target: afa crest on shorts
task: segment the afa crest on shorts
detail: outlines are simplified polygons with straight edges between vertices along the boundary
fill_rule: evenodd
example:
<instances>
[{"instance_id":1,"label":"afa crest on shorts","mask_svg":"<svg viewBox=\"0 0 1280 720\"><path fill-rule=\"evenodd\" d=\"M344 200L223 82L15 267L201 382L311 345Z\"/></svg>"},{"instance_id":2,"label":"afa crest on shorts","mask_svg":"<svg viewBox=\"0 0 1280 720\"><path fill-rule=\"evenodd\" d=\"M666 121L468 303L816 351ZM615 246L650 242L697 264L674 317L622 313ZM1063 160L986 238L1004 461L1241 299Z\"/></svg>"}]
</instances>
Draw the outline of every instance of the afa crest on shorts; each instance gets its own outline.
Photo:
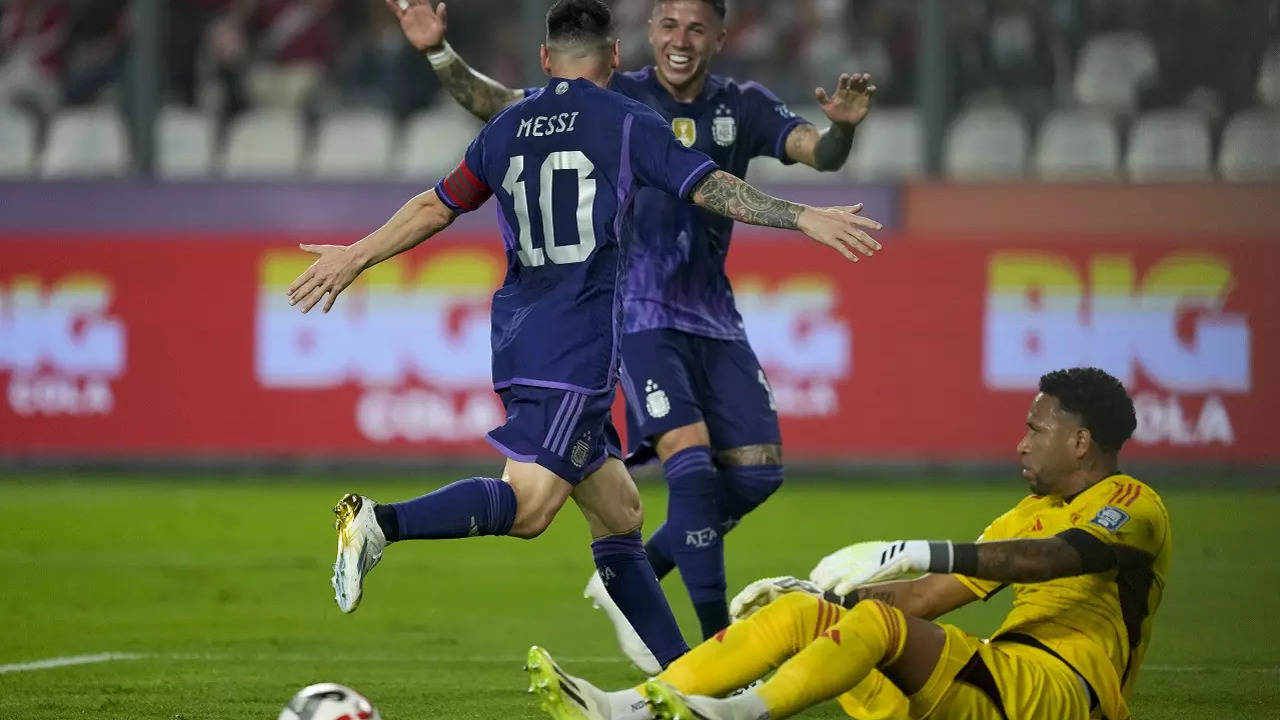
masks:
<instances>
[{"instance_id":1,"label":"afa crest on shorts","mask_svg":"<svg viewBox=\"0 0 1280 720\"><path fill-rule=\"evenodd\" d=\"M694 119L690 118L679 117L672 120L672 128L675 136L685 147L691 147L696 140L697 134L696 123Z\"/></svg>"},{"instance_id":2,"label":"afa crest on shorts","mask_svg":"<svg viewBox=\"0 0 1280 720\"><path fill-rule=\"evenodd\" d=\"M645 389L645 405L646 411L652 418L659 419L666 416L670 411L671 407L669 398L663 390L651 379L646 382Z\"/></svg>"}]
</instances>

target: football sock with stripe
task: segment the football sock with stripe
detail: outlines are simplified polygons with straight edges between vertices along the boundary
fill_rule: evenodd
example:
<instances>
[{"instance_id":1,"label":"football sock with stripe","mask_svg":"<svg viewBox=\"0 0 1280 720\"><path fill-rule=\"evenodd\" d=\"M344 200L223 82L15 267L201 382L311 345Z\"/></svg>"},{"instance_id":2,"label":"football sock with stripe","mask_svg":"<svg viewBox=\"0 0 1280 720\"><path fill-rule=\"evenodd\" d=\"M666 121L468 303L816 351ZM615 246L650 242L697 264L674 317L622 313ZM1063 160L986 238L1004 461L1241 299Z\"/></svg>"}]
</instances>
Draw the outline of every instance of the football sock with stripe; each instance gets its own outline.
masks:
<instances>
[{"instance_id":1,"label":"football sock with stripe","mask_svg":"<svg viewBox=\"0 0 1280 720\"><path fill-rule=\"evenodd\" d=\"M505 535L510 531L516 515L516 496L508 483L492 478L470 478L456 482L413 500L390 504L397 521L395 531L397 540L424 539L444 539L483 535ZM380 523L385 535L388 529L387 524Z\"/></svg>"},{"instance_id":2,"label":"football sock with stripe","mask_svg":"<svg viewBox=\"0 0 1280 720\"><path fill-rule=\"evenodd\" d=\"M628 534L597 539L591 545L597 569L612 599L661 665L665 666L688 650L674 617L646 556L638 530Z\"/></svg>"}]
</instances>

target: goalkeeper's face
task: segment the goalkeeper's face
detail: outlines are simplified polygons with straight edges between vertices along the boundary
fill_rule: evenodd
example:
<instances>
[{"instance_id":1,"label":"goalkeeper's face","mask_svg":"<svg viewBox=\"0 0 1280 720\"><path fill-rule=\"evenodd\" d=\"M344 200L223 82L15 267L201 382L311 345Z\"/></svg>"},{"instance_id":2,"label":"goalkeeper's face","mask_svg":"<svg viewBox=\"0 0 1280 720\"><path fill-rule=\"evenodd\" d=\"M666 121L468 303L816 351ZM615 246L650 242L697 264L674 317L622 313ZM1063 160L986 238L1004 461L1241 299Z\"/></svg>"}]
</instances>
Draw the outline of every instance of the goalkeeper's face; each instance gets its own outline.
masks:
<instances>
[{"instance_id":1,"label":"goalkeeper's face","mask_svg":"<svg viewBox=\"0 0 1280 720\"><path fill-rule=\"evenodd\" d=\"M654 51L654 63L660 76L672 87L681 89L702 80L708 72L710 61L721 48L725 37L724 23L708 3L697 0L666 0L655 3L654 11L649 23L649 39Z\"/></svg>"},{"instance_id":2,"label":"goalkeeper's face","mask_svg":"<svg viewBox=\"0 0 1280 720\"><path fill-rule=\"evenodd\" d=\"M1058 398L1040 392L1033 401L1027 415L1026 432L1017 447L1022 467L1022 475L1029 483L1031 492L1038 495L1062 495L1064 487L1071 479L1088 450L1090 439L1088 431L1083 429L1078 417L1062 408Z\"/></svg>"}]
</instances>

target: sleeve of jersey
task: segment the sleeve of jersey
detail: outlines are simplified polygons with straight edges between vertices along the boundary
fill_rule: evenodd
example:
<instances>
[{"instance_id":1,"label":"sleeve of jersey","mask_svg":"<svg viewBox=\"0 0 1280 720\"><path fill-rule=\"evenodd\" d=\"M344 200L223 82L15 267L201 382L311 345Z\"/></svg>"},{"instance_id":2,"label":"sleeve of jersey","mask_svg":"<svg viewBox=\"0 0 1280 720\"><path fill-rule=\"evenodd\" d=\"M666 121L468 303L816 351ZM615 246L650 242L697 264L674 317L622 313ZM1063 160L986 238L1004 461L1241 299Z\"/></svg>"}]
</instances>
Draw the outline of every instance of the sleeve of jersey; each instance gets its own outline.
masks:
<instances>
[{"instance_id":1,"label":"sleeve of jersey","mask_svg":"<svg viewBox=\"0 0 1280 720\"><path fill-rule=\"evenodd\" d=\"M952 574L960 583L969 589L979 598L986 601L996 594L1007 585L999 581L981 579L959 574ZM1009 519L1018 511L1014 508L992 522L977 539L979 543L987 541L1009 539L1010 535L1008 529L1012 524Z\"/></svg>"},{"instance_id":2,"label":"sleeve of jersey","mask_svg":"<svg viewBox=\"0 0 1280 720\"><path fill-rule=\"evenodd\" d=\"M465 158L453 171L439 182L435 188L437 196L449 207L458 212L470 212L482 206L492 194L492 190L471 170Z\"/></svg>"},{"instance_id":3,"label":"sleeve of jersey","mask_svg":"<svg viewBox=\"0 0 1280 720\"><path fill-rule=\"evenodd\" d=\"M686 200L699 181L719 168L713 160L702 152L686 147L677 140L670 126L656 113L647 112L628 115L623 122L623 140L633 173L640 184L659 189Z\"/></svg>"},{"instance_id":4,"label":"sleeve of jersey","mask_svg":"<svg viewBox=\"0 0 1280 720\"><path fill-rule=\"evenodd\" d=\"M1109 496L1104 496L1087 507L1081 518L1090 518L1076 527L1109 544L1122 545L1153 554L1158 552L1165 536L1166 519L1162 504L1151 488L1138 482L1120 483Z\"/></svg>"},{"instance_id":5,"label":"sleeve of jersey","mask_svg":"<svg viewBox=\"0 0 1280 720\"><path fill-rule=\"evenodd\" d=\"M786 140L792 130L802 124L809 124L807 120L794 113L775 95L765 87L750 81L743 86L745 104L749 111L749 121L747 126L751 135L748 140L752 156L773 156L788 165L796 162L786 154Z\"/></svg>"}]
</instances>

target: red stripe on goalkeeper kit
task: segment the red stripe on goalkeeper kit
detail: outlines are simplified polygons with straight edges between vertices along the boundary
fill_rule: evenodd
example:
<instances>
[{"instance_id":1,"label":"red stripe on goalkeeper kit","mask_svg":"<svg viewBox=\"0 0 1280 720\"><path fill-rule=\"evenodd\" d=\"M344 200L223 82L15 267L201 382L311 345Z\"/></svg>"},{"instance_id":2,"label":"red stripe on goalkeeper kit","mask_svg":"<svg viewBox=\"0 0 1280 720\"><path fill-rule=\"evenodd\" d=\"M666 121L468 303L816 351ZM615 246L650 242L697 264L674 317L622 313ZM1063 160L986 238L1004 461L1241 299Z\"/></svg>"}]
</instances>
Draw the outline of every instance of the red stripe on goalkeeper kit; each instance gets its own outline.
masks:
<instances>
[{"instance_id":1,"label":"red stripe on goalkeeper kit","mask_svg":"<svg viewBox=\"0 0 1280 720\"><path fill-rule=\"evenodd\" d=\"M1134 501L1140 496L1142 487L1140 485L1134 485L1135 491L1132 496L1125 503L1126 507L1131 506Z\"/></svg>"},{"instance_id":2,"label":"red stripe on goalkeeper kit","mask_svg":"<svg viewBox=\"0 0 1280 720\"><path fill-rule=\"evenodd\" d=\"M1114 504L1119 496L1126 490L1126 486L1121 485L1113 494L1109 499L1106 504Z\"/></svg>"},{"instance_id":3,"label":"red stripe on goalkeeper kit","mask_svg":"<svg viewBox=\"0 0 1280 720\"><path fill-rule=\"evenodd\" d=\"M818 609L818 614L816 619L813 637L815 639L820 635L823 623L823 615L827 612L823 602L820 599Z\"/></svg>"},{"instance_id":4,"label":"red stripe on goalkeeper kit","mask_svg":"<svg viewBox=\"0 0 1280 720\"><path fill-rule=\"evenodd\" d=\"M876 600L875 605L880 613L887 627L889 639L886 658L891 656L897 652L898 644L899 629L897 623L892 621L892 617L885 604Z\"/></svg>"}]
</instances>

